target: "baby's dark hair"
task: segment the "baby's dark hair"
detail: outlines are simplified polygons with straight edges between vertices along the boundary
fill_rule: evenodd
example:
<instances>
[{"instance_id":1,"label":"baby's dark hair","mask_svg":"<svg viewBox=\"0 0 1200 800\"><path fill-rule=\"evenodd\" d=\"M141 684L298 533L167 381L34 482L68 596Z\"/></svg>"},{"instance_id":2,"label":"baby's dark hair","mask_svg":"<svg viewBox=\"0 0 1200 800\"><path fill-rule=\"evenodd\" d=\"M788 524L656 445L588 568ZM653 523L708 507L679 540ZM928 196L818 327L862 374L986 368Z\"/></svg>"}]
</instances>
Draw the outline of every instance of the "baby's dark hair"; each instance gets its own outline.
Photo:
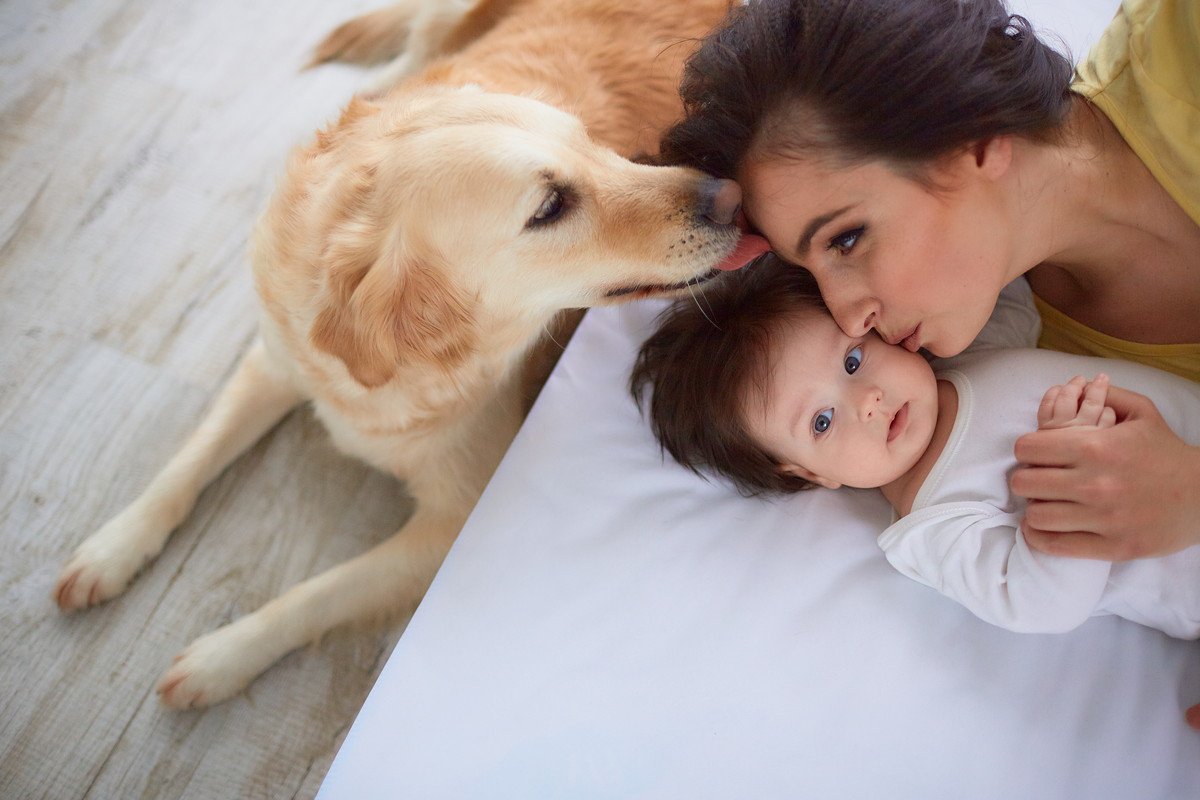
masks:
<instances>
[{"instance_id":1,"label":"baby's dark hair","mask_svg":"<svg viewBox=\"0 0 1200 800\"><path fill-rule=\"evenodd\" d=\"M733 178L748 155L756 159L820 156L844 167L880 159L920 179L927 164L967 146L1004 133L1049 141L1059 134L1070 106L1071 61L1038 38L1027 19L1009 13L1001 0L755 0L733 11L724 24L704 41L686 65L681 91L687 116L666 133L661 144L662 162L692 165L718 177Z\"/></svg>"},{"instance_id":2,"label":"baby's dark hair","mask_svg":"<svg viewBox=\"0 0 1200 800\"><path fill-rule=\"evenodd\" d=\"M770 377L772 340L786 324L807 311L825 311L815 279L806 270L786 264L769 253L751 266L712 281L698 297L677 301L660 315L655 332L641 346L629 382L634 399L647 415L652 429L663 449L682 465L701 475L708 471L727 478L746 496L793 493L811 487L810 481L781 471L779 461L754 441L745 422L748 392L757 391L763 398Z\"/></svg>"}]
</instances>

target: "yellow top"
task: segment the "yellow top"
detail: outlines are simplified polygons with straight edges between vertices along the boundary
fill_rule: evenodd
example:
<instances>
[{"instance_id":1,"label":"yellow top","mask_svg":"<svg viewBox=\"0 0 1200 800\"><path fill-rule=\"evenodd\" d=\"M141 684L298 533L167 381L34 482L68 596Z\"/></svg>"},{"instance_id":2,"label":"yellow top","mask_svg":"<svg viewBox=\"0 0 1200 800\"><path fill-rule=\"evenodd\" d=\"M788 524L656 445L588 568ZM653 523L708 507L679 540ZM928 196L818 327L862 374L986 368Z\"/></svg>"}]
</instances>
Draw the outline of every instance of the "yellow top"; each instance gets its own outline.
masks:
<instances>
[{"instance_id":1,"label":"yellow top","mask_svg":"<svg viewBox=\"0 0 1200 800\"><path fill-rule=\"evenodd\" d=\"M1085 59L1078 65L1073 90L1095 104L1109 119L1162 186L1195 222L1200 226L1200 0L1123 0L1117 15ZM1200 382L1200 343L1151 345L1123 341L1080 324L1038 299L1037 306L1043 321L1040 347L1074 353L1120 358L1148 364Z\"/></svg>"},{"instance_id":2,"label":"yellow top","mask_svg":"<svg viewBox=\"0 0 1200 800\"><path fill-rule=\"evenodd\" d=\"M1043 324L1038 347L1069 353L1115 358L1142 363L1200 382L1200 344L1145 344L1126 341L1104 334L1079 323L1047 304L1035 295L1034 300Z\"/></svg>"}]
</instances>

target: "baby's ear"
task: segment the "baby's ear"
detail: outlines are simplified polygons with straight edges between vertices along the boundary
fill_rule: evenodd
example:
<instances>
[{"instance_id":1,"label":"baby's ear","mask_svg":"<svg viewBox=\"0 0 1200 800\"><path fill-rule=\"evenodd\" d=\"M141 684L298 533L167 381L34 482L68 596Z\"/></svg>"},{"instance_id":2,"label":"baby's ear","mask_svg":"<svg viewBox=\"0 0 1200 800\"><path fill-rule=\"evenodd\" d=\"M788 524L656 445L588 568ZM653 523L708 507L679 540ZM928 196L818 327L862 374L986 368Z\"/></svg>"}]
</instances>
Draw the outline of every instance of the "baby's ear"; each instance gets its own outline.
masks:
<instances>
[{"instance_id":1,"label":"baby's ear","mask_svg":"<svg viewBox=\"0 0 1200 800\"><path fill-rule=\"evenodd\" d=\"M788 465L781 465L780 469L783 473L809 481L811 483L830 489L836 489L840 488L842 484L822 477L798 465L786 464Z\"/></svg>"}]
</instances>

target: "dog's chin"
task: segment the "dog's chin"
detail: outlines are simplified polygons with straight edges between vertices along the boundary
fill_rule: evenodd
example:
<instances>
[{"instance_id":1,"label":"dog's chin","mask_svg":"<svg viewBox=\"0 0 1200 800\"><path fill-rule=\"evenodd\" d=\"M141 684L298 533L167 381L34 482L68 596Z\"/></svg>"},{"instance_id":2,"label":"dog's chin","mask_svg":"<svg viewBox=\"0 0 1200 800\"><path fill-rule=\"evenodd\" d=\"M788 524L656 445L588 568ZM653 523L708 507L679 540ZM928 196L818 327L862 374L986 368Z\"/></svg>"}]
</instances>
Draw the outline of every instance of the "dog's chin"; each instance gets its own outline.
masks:
<instances>
[{"instance_id":1,"label":"dog's chin","mask_svg":"<svg viewBox=\"0 0 1200 800\"><path fill-rule=\"evenodd\" d=\"M668 296L708 282L719 276L722 271L714 268L708 272L685 281L669 284L642 284L613 288L605 292L604 299L625 301L660 296Z\"/></svg>"}]
</instances>

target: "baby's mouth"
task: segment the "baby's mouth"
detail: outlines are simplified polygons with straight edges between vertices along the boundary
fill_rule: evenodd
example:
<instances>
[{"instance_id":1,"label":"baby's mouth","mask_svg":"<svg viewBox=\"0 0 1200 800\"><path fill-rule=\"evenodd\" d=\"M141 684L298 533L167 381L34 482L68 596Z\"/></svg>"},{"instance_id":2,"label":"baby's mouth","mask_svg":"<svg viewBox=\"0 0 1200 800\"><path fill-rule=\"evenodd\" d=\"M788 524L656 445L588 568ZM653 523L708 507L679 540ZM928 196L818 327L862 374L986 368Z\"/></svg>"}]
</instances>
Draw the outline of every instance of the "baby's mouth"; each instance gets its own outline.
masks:
<instances>
[{"instance_id":1,"label":"baby's mouth","mask_svg":"<svg viewBox=\"0 0 1200 800\"><path fill-rule=\"evenodd\" d=\"M909 404L905 402L897 411L890 423L888 432L887 441L891 442L903 432L907 425L907 421Z\"/></svg>"}]
</instances>

